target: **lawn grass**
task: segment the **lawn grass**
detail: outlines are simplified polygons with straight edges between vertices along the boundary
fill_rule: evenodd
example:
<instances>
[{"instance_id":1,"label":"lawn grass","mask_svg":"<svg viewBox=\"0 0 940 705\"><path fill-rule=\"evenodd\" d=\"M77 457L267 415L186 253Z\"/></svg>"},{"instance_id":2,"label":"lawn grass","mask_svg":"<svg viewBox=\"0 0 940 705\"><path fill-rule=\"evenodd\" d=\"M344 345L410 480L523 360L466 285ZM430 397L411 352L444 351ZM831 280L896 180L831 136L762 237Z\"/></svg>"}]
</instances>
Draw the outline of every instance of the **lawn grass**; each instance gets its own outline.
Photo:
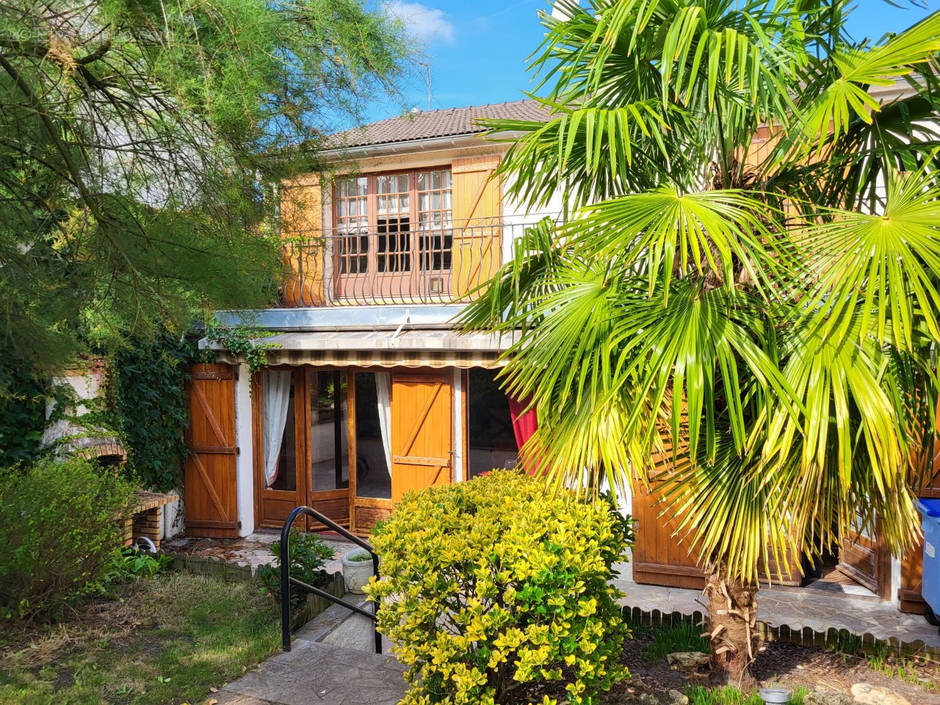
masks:
<instances>
[{"instance_id":1,"label":"lawn grass","mask_svg":"<svg viewBox=\"0 0 940 705\"><path fill-rule=\"evenodd\" d=\"M213 687L221 686L276 651L280 639L276 604L253 582L224 582L216 578L183 574L165 574L123 587L113 600L81 605L75 614L56 626L34 629L28 635L12 633L4 635L17 645L0 651L0 705L91 705L112 704L153 705L203 701Z\"/></svg>"}]
</instances>

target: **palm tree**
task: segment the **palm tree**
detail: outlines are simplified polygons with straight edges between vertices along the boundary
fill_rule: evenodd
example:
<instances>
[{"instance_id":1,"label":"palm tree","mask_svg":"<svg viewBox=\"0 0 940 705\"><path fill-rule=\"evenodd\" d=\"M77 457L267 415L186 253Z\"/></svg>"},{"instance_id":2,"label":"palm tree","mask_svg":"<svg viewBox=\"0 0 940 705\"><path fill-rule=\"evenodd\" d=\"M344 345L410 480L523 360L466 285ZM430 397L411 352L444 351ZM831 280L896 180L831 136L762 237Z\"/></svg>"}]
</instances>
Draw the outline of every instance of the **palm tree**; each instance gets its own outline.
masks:
<instances>
[{"instance_id":1,"label":"palm tree","mask_svg":"<svg viewBox=\"0 0 940 705\"><path fill-rule=\"evenodd\" d=\"M547 36L530 63L540 80L533 95L552 111L549 122L489 121L493 133L515 133L501 170L510 195L536 209L561 192L567 213L562 223L544 221L516 244L515 255L463 313L464 327L516 333L503 378L507 389L537 407L541 427L523 451L537 459L549 482L596 492L605 480L612 486L658 484L665 505L706 571L713 667L733 683L745 680L755 652L756 595L761 571L785 572L799 555L812 556L850 533L876 525L893 552L910 549L919 529L912 494L927 464L916 449L932 443L938 386L930 351L940 338L940 199L937 118L940 90L934 63L940 50L940 16L934 14L902 33L876 42L855 42L845 30L848 0L590 0L587 6L560 0L555 16L543 15Z\"/></svg>"}]
</instances>

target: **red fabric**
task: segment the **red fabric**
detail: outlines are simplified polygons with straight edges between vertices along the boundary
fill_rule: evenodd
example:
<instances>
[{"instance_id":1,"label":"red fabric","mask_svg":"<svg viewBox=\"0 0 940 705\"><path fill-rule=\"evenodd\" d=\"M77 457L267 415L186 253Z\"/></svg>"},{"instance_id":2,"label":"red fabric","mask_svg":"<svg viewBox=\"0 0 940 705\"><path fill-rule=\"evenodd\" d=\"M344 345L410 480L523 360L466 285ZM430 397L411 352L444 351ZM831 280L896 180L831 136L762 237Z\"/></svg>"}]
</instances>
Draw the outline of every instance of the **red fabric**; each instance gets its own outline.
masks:
<instances>
[{"instance_id":1,"label":"red fabric","mask_svg":"<svg viewBox=\"0 0 940 705\"><path fill-rule=\"evenodd\" d=\"M529 405L529 400L520 401L512 397L508 397L510 415L517 447L520 452L520 461L524 469L530 474L535 474L539 464L539 453L533 450L531 446L523 453L523 447L536 431L538 427L537 412L534 407L526 409Z\"/></svg>"}]
</instances>

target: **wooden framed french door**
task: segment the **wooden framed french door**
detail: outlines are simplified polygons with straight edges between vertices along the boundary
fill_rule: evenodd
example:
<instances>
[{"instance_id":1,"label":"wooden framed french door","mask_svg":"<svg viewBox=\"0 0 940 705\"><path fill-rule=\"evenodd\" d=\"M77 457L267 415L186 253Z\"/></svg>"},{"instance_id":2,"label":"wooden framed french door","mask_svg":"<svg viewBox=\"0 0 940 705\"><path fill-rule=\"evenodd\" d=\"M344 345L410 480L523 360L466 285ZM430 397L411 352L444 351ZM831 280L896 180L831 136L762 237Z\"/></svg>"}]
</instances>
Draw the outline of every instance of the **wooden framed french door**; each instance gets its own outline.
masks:
<instances>
[{"instance_id":1,"label":"wooden framed french door","mask_svg":"<svg viewBox=\"0 0 940 705\"><path fill-rule=\"evenodd\" d=\"M452 482L454 446L453 437L453 372L365 369L349 374L350 467L355 469L351 476L351 509L353 530L360 534L368 534L377 522L387 518L405 492Z\"/></svg>"},{"instance_id":2,"label":"wooden framed french door","mask_svg":"<svg viewBox=\"0 0 940 705\"><path fill-rule=\"evenodd\" d=\"M271 368L258 372L253 381L254 449L256 525L260 527L279 528L295 506L308 505L340 524L348 526L350 519L349 455L347 407L347 374L343 371L298 367L294 368ZM308 529L320 528L311 519Z\"/></svg>"}]
</instances>

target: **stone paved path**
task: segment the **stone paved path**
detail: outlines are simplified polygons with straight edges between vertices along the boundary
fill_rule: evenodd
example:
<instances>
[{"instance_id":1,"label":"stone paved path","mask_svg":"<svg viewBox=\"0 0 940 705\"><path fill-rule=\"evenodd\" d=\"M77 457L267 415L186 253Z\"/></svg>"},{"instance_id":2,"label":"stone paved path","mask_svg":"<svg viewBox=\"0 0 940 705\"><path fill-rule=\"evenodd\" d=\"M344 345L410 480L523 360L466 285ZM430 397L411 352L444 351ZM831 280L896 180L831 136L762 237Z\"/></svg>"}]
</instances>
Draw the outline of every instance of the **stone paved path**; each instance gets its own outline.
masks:
<instances>
[{"instance_id":1,"label":"stone paved path","mask_svg":"<svg viewBox=\"0 0 940 705\"><path fill-rule=\"evenodd\" d=\"M405 689L401 667L393 656L373 654L297 638L290 652L282 652L262 663L256 670L225 686L214 695L219 705L308 705L320 703L324 705L395 705L402 698Z\"/></svg>"}]
</instances>

